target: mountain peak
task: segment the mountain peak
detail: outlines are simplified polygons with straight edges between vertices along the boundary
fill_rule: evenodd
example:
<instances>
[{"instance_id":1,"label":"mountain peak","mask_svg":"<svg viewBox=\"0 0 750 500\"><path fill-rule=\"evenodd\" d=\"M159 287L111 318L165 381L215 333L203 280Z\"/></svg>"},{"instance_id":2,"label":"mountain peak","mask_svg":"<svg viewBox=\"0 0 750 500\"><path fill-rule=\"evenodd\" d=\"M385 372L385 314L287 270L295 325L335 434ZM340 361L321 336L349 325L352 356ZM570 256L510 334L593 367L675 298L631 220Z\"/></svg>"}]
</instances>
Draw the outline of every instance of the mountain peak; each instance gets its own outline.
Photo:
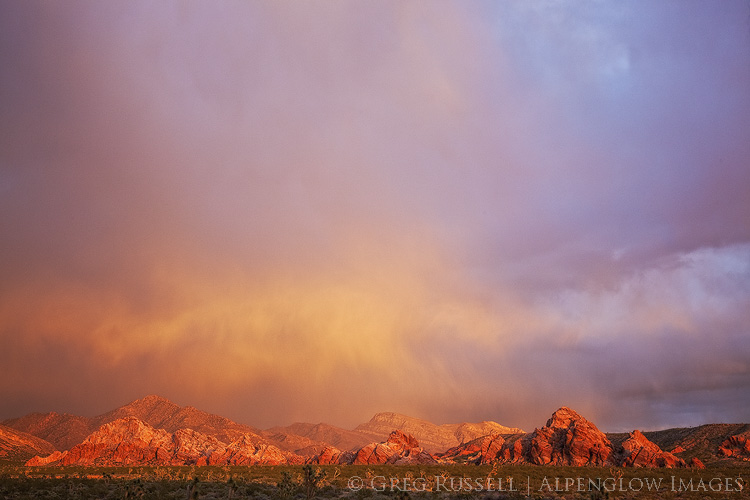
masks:
<instances>
[{"instance_id":1,"label":"mountain peak","mask_svg":"<svg viewBox=\"0 0 750 500\"><path fill-rule=\"evenodd\" d=\"M122 408L129 407L141 409L161 407L179 408L179 406L168 399L161 396L152 394L139 399L133 400Z\"/></svg>"},{"instance_id":2,"label":"mountain peak","mask_svg":"<svg viewBox=\"0 0 750 500\"><path fill-rule=\"evenodd\" d=\"M143 398L132 401L116 409L94 418L94 422L98 426L121 418L133 416L147 423L153 427L158 428L164 425L160 425L171 416L180 410L180 406L165 398L157 395L148 395Z\"/></svg>"},{"instance_id":3,"label":"mountain peak","mask_svg":"<svg viewBox=\"0 0 750 500\"><path fill-rule=\"evenodd\" d=\"M150 402L163 402L172 403L170 400L162 396L155 394L150 394L140 399L139 401Z\"/></svg>"},{"instance_id":4,"label":"mountain peak","mask_svg":"<svg viewBox=\"0 0 750 500\"><path fill-rule=\"evenodd\" d=\"M551 417L546 423L546 427L553 428L568 428L579 422L589 424L591 423L575 411L567 407L563 406L554 412Z\"/></svg>"},{"instance_id":5,"label":"mountain peak","mask_svg":"<svg viewBox=\"0 0 750 500\"><path fill-rule=\"evenodd\" d=\"M399 422L416 421L421 420L414 417L410 417L403 414L398 413L394 412L378 412L371 418L369 422L374 423L392 423Z\"/></svg>"}]
</instances>

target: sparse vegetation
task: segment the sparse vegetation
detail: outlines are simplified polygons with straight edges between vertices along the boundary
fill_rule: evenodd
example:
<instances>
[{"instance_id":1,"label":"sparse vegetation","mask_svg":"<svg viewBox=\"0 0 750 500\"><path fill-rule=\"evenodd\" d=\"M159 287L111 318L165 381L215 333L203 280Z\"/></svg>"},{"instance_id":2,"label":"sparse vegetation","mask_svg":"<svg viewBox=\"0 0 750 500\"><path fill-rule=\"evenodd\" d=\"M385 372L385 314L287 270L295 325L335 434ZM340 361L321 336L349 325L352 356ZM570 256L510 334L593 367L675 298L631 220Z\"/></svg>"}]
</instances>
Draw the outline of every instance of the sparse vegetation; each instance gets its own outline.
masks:
<instances>
[{"instance_id":1,"label":"sparse vegetation","mask_svg":"<svg viewBox=\"0 0 750 500\"><path fill-rule=\"evenodd\" d=\"M303 487L307 500L312 500L315 496L321 483L325 480L327 473L319 467L314 470L311 464L303 466Z\"/></svg>"},{"instance_id":2,"label":"sparse vegetation","mask_svg":"<svg viewBox=\"0 0 750 500\"><path fill-rule=\"evenodd\" d=\"M283 500L321 498L388 500L456 500L466 498L479 498L483 500L548 499L705 499L726 500L750 498L750 467L712 467L704 470L674 469L559 467L520 465L436 465L301 466L163 467L28 467L13 465L0 466L0 498L10 500L42 499L111 500L133 499L154 500L169 499L234 500L238 499Z\"/></svg>"}]
</instances>

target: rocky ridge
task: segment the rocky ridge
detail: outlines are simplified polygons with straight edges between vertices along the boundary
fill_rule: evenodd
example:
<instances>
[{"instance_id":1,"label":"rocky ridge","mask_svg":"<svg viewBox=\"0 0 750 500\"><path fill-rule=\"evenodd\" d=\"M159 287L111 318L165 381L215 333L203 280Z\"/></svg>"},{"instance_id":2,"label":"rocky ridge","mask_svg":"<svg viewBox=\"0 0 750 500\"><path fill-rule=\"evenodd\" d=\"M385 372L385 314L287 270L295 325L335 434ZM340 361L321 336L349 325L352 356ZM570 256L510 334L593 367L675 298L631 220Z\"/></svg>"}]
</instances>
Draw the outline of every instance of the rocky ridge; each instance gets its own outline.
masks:
<instances>
[{"instance_id":1,"label":"rocky ridge","mask_svg":"<svg viewBox=\"0 0 750 500\"><path fill-rule=\"evenodd\" d=\"M22 417L5 420L3 424L16 430L38 437L50 443L58 450L68 449L84 440L87 436L97 428L92 419L64 413L48 412L50 413L32 413Z\"/></svg>"},{"instance_id":2,"label":"rocky ridge","mask_svg":"<svg viewBox=\"0 0 750 500\"><path fill-rule=\"evenodd\" d=\"M189 428L229 443L245 434L252 434L259 441L266 441L259 434L258 429L237 423L223 417L202 411L190 406L182 407L165 398L154 395L150 395L95 417L85 417L52 412L48 413L33 413L20 418L5 420L3 424L23 432L37 436L50 442L59 450L67 450L80 443L89 435L105 424L127 417L134 417L158 429L163 429L169 432L175 432L180 429Z\"/></svg>"},{"instance_id":3,"label":"rocky ridge","mask_svg":"<svg viewBox=\"0 0 750 500\"><path fill-rule=\"evenodd\" d=\"M164 429L157 429L133 416L128 416L105 424L80 443L67 451L57 452L45 457L34 457L28 461L27 465L86 465L107 466L142 465L268 465L303 463L302 457L281 450L274 446L254 441L253 436L246 433L227 445L216 438L192 429L180 429L172 433Z\"/></svg>"},{"instance_id":4,"label":"rocky ridge","mask_svg":"<svg viewBox=\"0 0 750 500\"><path fill-rule=\"evenodd\" d=\"M544 427L536 429L529 437L528 456L529 462L538 465L548 465L546 464L576 466L593 465L597 466L613 464L613 447L608 438L593 424L568 407L563 407L555 411Z\"/></svg>"},{"instance_id":5,"label":"rocky ridge","mask_svg":"<svg viewBox=\"0 0 750 500\"><path fill-rule=\"evenodd\" d=\"M415 437L398 430L392 432L386 441L382 443L372 443L362 448L354 455L353 464L424 464L437 463L434 457L428 453L424 451Z\"/></svg>"},{"instance_id":6,"label":"rocky ridge","mask_svg":"<svg viewBox=\"0 0 750 500\"><path fill-rule=\"evenodd\" d=\"M25 460L36 455L52 453L55 449L54 445L42 439L32 435L24 433L0 424L0 460L14 461Z\"/></svg>"},{"instance_id":7,"label":"rocky ridge","mask_svg":"<svg viewBox=\"0 0 750 500\"><path fill-rule=\"evenodd\" d=\"M386 441L379 443L371 443L362 447L355 452L345 452L332 447L327 447L317 456L312 459L310 463L323 464L408 464L433 464L438 463L434 456L424 451L415 437L398 430L393 430Z\"/></svg>"},{"instance_id":8,"label":"rocky ridge","mask_svg":"<svg viewBox=\"0 0 750 500\"><path fill-rule=\"evenodd\" d=\"M671 468L688 466L684 459L676 457L673 453L663 451L659 446L649 440L638 430L634 430L622 444L621 448L619 461L623 466L642 467L664 467Z\"/></svg>"},{"instance_id":9,"label":"rocky ridge","mask_svg":"<svg viewBox=\"0 0 750 500\"><path fill-rule=\"evenodd\" d=\"M135 417L155 428L175 432L180 429L188 428L213 437L224 442L231 442L246 434L252 435L259 441L266 441L259 435L260 431L253 427L237 423L227 418L217 415L208 413L190 406L181 407L167 399L156 395L150 395L92 419L95 428L110 422L127 417Z\"/></svg>"},{"instance_id":10,"label":"rocky ridge","mask_svg":"<svg viewBox=\"0 0 750 500\"><path fill-rule=\"evenodd\" d=\"M544 465L620 465L636 467L703 467L703 463L750 461L750 424L710 424L698 427L646 432L634 431L628 434L604 434L591 422L569 408L559 408L544 425L530 433L489 422L438 425L396 413L378 413L368 422L351 431L324 424L294 424L262 431L189 407L181 407L159 396L147 396L99 416L89 418L57 413L33 414L3 422L6 426L0 426L0 460L16 463L35 457L30 463L45 464L127 463L212 464L299 463L303 461L322 464L377 463L514 463ZM440 453L439 443L455 443L444 452ZM433 447L428 449L422 438Z\"/></svg>"},{"instance_id":11,"label":"rocky ridge","mask_svg":"<svg viewBox=\"0 0 750 500\"><path fill-rule=\"evenodd\" d=\"M566 407L556 410L543 427L535 429L531 434L506 436L494 434L476 439L438 455L439 460L480 464L497 462L502 463L521 463L539 465L585 466L668 467L685 467L689 464L683 459L663 450L657 445L649 440L637 429L618 445L613 445L612 441L592 423L574 411ZM698 459L690 461L690 465L701 468L703 464Z\"/></svg>"},{"instance_id":12,"label":"rocky ridge","mask_svg":"<svg viewBox=\"0 0 750 500\"><path fill-rule=\"evenodd\" d=\"M433 453L461 444L475 438L492 433L508 434L523 433L521 429L506 427L494 422L451 424L437 425L425 420L411 417L391 412L382 412L374 415L370 421L356 427L355 431L366 437L371 441L381 441L395 429L411 434L420 442L426 451Z\"/></svg>"},{"instance_id":13,"label":"rocky ridge","mask_svg":"<svg viewBox=\"0 0 750 500\"><path fill-rule=\"evenodd\" d=\"M719 446L719 455L726 457L734 457L746 461L750 461L750 432L745 432L740 434L729 437Z\"/></svg>"}]
</instances>

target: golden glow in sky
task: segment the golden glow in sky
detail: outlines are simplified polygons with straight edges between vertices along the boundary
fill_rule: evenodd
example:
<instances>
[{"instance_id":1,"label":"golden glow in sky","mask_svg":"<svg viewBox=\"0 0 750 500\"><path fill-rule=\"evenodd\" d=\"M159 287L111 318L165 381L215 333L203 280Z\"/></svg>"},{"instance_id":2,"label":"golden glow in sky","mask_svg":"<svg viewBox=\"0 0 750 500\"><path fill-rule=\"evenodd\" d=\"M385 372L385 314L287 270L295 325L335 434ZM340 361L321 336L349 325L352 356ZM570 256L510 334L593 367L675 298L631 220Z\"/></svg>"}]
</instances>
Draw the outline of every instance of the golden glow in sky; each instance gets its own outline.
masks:
<instances>
[{"instance_id":1,"label":"golden glow in sky","mask_svg":"<svg viewBox=\"0 0 750 500\"><path fill-rule=\"evenodd\" d=\"M5 2L0 9L0 299L0 419L47 410L93 415L151 393L260 427L304 421L353 426L379 411L395 411L440 422L492 420L524 429L560 406L574 407L609 431L747 420L750 378L750 36L746 2L632 2L624 4L564 2L319 3L43 2Z\"/></svg>"}]
</instances>

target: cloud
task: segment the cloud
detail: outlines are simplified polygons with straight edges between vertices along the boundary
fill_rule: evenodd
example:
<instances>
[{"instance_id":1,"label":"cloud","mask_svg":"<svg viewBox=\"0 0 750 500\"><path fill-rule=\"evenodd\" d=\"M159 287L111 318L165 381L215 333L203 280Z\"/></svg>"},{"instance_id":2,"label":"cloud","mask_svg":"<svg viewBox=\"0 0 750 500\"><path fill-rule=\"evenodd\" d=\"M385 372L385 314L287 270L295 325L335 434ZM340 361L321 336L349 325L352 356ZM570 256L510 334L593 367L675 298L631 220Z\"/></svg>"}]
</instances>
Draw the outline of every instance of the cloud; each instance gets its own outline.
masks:
<instances>
[{"instance_id":1,"label":"cloud","mask_svg":"<svg viewBox=\"0 0 750 500\"><path fill-rule=\"evenodd\" d=\"M323 420L351 426L387 408L438 420L493 419L527 428L564 403L617 428L743 418L737 396L746 394L747 275L750 205L747 198L750 116L748 37L745 3L693 4L464 4L336 3L315 5L267 3L180 4L27 3L2 6L0 100L2 139L0 163L0 358L11 374L0 385L8 414L50 409L93 414L153 391L254 425Z\"/></svg>"},{"instance_id":2,"label":"cloud","mask_svg":"<svg viewBox=\"0 0 750 500\"><path fill-rule=\"evenodd\" d=\"M750 289L747 284L750 271L750 247L746 244L723 248L701 248L689 253L673 255L652 267L624 275L614 287L587 290L569 289L540 293L535 301L525 304L522 314L535 320L514 325L512 338L494 352L474 343L462 346L462 342L445 340L440 347L440 355L456 361L452 373L459 381L454 399L485 413L504 414L507 420L522 426L541 419L531 417L545 407L550 411L562 405L575 407L610 430L624 431L636 425L652 429L670 422L674 425L698 425L710 419L738 422L744 417L733 399L747 393L750 383L750 346L746 333L749 319ZM717 410L717 400L729 400ZM470 373L460 372L468 365Z\"/></svg>"}]
</instances>

